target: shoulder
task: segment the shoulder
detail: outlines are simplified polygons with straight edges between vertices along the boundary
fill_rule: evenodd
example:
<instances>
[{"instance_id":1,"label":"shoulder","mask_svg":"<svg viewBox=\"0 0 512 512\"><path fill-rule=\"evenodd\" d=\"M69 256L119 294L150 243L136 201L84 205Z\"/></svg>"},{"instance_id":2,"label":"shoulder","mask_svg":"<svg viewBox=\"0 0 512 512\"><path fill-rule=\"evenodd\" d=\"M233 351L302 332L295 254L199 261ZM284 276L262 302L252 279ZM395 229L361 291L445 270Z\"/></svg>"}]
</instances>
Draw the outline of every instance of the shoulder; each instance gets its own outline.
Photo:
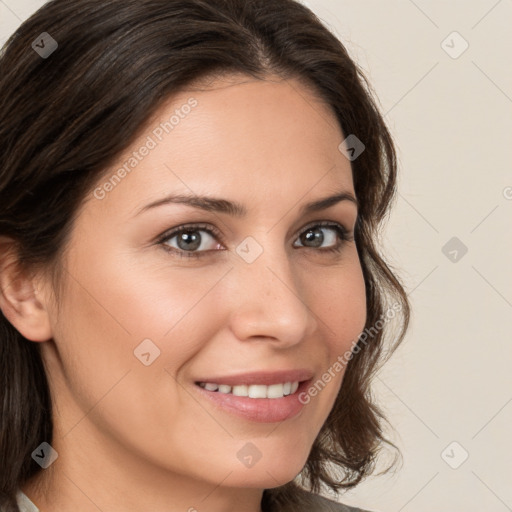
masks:
<instances>
[{"instance_id":1,"label":"shoulder","mask_svg":"<svg viewBox=\"0 0 512 512\"><path fill-rule=\"evenodd\" d=\"M311 509L319 512L370 512L376 512L374 511L370 511L350 506L344 504L327 498L319 495L311 494L312 505L316 508Z\"/></svg>"},{"instance_id":2,"label":"shoulder","mask_svg":"<svg viewBox=\"0 0 512 512\"><path fill-rule=\"evenodd\" d=\"M349 506L339 502L301 489L297 494L300 498L302 505L300 508L295 508L293 512L378 512L376 511L371 511L355 507ZM288 512L286 509L281 512Z\"/></svg>"}]
</instances>

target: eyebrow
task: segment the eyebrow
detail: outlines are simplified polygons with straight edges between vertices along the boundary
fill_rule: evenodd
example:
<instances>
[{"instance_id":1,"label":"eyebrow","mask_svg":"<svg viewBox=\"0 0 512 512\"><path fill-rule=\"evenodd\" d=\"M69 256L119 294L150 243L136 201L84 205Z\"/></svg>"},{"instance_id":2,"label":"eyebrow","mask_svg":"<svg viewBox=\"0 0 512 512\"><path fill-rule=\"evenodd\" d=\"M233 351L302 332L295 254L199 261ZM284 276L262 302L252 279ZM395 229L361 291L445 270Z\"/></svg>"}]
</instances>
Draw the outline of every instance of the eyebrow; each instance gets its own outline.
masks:
<instances>
[{"instance_id":1,"label":"eyebrow","mask_svg":"<svg viewBox=\"0 0 512 512\"><path fill-rule=\"evenodd\" d=\"M244 205L237 202L215 197L194 195L172 194L146 205L135 213L135 217L145 211L167 204L183 204L206 211L222 213L237 217L242 217L246 216L248 212ZM354 195L348 191L342 191L334 195L313 201L304 205L300 210L300 214L308 214L323 210L343 201L349 201L358 206L358 202Z\"/></svg>"}]
</instances>

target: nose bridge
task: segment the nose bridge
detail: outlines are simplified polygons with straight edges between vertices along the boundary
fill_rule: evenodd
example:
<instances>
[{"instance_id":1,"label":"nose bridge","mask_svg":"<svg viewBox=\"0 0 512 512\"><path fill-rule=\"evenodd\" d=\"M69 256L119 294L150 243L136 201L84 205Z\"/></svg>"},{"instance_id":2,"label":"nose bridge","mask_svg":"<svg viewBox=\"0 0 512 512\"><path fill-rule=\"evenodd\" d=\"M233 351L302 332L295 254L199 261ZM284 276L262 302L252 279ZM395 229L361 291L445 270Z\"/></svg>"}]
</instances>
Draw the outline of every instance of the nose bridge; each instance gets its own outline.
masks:
<instances>
[{"instance_id":1,"label":"nose bridge","mask_svg":"<svg viewBox=\"0 0 512 512\"><path fill-rule=\"evenodd\" d=\"M298 276L294 274L293 262L282 243L271 242L272 236L267 236L264 243L259 243L249 237L241 243L237 249L240 258L236 261L233 277L236 281L236 297L232 319L232 329L240 340L256 337L266 337L275 339L286 345L297 343L316 329L316 321L307 303L307 297L303 296L303 288Z\"/></svg>"}]
</instances>

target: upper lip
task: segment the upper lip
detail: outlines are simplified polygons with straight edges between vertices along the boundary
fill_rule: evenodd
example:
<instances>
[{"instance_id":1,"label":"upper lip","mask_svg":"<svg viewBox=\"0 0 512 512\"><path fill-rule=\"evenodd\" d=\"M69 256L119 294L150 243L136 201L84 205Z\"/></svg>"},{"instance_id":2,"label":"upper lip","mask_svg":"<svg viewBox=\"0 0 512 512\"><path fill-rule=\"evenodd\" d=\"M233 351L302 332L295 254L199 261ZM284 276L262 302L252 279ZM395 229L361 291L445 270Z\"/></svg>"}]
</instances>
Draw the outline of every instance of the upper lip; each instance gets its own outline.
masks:
<instances>
[{"instance_id":1,"label":"upper lip","mask_svg":"<svg viewBox=\"0 0 512 512\"><path fill-rule=\"evenodd\" d=\"M291 370L267 371L254 371L250 372L224 376L214 376L202 378L194 382L223 384L232 386L241 385L270 385L296 381L300 382L308 380L312 378L313 372L307 369L295 369Z\"/></svg>"}]
</instances>

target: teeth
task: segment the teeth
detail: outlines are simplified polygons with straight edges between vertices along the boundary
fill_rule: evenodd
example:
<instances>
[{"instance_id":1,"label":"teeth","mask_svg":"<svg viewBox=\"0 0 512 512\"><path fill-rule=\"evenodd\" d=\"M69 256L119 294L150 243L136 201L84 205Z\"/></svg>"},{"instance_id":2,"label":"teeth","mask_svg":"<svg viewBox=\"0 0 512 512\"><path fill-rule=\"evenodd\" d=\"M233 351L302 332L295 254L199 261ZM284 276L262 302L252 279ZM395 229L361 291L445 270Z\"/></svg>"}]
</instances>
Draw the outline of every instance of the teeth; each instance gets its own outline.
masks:
<instances>
[{"instance_id":1,"label":"teeth","mask_svg":"<svg viewBox=\"0 0 512 512\"><path fill-rule=\"evenodd\" d=\"M269 398L269 397L267 393L268 391L269 393L271 388L275 389L275 384L274 386L256 385L252 385L248 387L248 396L251 398ZM276 394L271 392L271 395ZM281 392L281 396L283 396L282 391Z\"/></svg>"},{"instance_id":2,"label":"teeth","mask_svg":"<svg viewBox=\"0 0 512 512\"><path fill-rule=\"evenodd\" d=\"M249 386L245 385L237 385L239 386L234 386L231 391L233 395L238 396L248 396L249 394Z\"/></svg>"},{"instance_id":3,"label":"teeth","mask_svg":"<svg viewBox=\"0 0 512 512\"><path fill-rule=\"evenodd\" d=\"M281 384L267 385L237 385L232 387L228 385L211 383L199 383L200 386L209 391L217 391L221 393L253 398L280 398L295 393L299 386L299 381L294 382L288 382Z\"/></svg>"}]
</instances>

